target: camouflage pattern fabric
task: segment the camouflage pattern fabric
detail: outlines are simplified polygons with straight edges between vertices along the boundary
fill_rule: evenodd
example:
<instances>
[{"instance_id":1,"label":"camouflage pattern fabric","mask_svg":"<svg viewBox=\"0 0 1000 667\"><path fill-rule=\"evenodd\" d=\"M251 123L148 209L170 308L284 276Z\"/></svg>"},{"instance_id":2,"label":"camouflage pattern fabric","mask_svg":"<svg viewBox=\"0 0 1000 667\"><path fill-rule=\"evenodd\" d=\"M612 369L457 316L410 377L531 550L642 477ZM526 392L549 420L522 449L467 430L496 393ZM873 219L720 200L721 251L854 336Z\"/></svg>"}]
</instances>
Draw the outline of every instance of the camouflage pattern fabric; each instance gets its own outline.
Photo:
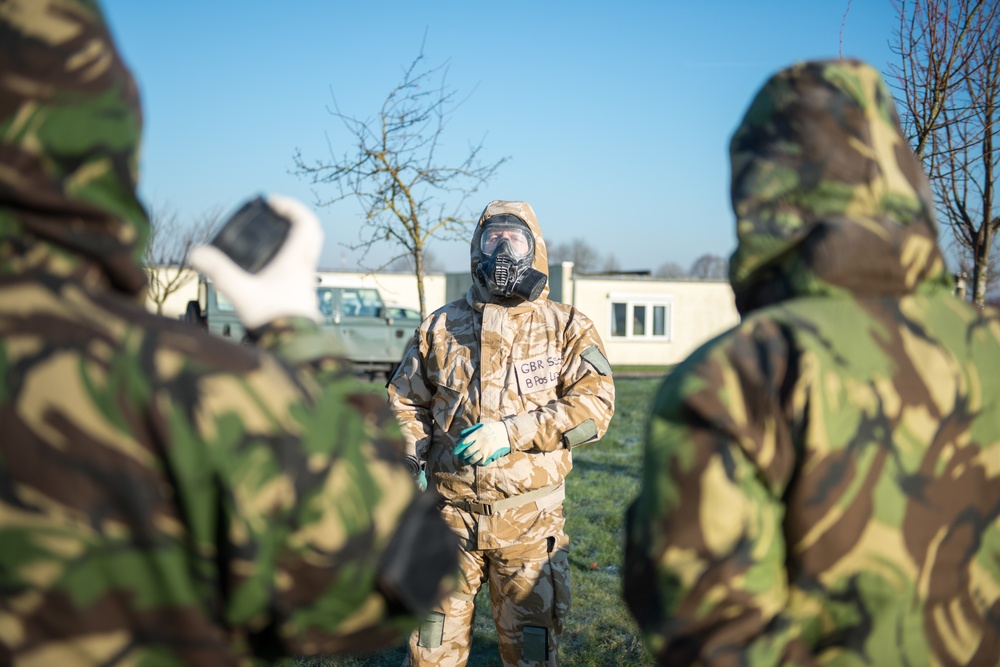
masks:
<instances>
[{"instance_id":1,"label":"camouflage pattern fabric","mask_svg":"<svg viewBox=\"0 0 1000 667\"><path fill-rule=\"evenodd\" d=\"M559 639L571 602L568 555L568 538L561 534L558 544L555 537L537 542L494 550L461 551L460 566L465 576L457 591L438 608L441 624L426 624L410 636L409 645L410 657L403 665L442 667L467 664L470 651L475 608L474 598L484 582L488 580L492 608L498 635L498 646L504 664L528 667L541 661L524 659L523 632L524 627L539 629L534 633L541 644L544 630L544 654L551 665L558 664Z\"/></svg>"},{"instance_id":2,"label":"camouflage pattern fabric","mask_svg":"<svg viewBox=\"0 0 1000 667\"><path fill-rule=\"evenodd\" d=\"M761 89L732 140L733 205L738 219L739 246L731 260L731 278L744 319L739 326L704 345L667 377L655 399L647 431L641 493L628 511L624 595L650 649L662 664L745 665L1000 665L1000 322L995 311L980 312L952 297L939 250L927 183L900 133L891 98L875 69L854 60L802 63L777 74Z\"/></svg>"},{"instance_id":3,"label":"camouflage pattern fabric","mask_svg":"<svg viewBox=\"0 0 1000 667\"><path fill-rule=\"evenodd\" d=\"M389 385L390 404L400 421L409 451L426 463L429 484L446 498L443 515L467 551L485 551L489 567L503 555L495 550L516 549L550 539L564 543L562 505L565 478L572 467L572 447L579 443L573 434L591 433L582 442L598 440L606 431L614 410L614 385L601 340L589 318L573 307L546 299L548 286L534 302L505 301L491 296L482 284L474 282L465 300L454 301L435 311L422 323ZM481 421L504 421L511 439L511 453L484 467L466 465L451 453L464 429ZM471 242L472 276L476 275L484 219L505 212L524 219L535 239L534 268L548 275L547 256L535 212L524 202L494 201L485 208ZM552 492L535 501L489 514L470 511L465 503L502 501L552 486ZM483 576L479 571L465 571L466 580L478 582ZM462 665L460 659L446 664Z\"/></svg>"},{"instance_id":4,"label":"camouflage pattern fabric","mask_svg":"<svg viewBox=\"0 0 1000 667\"><path fill-rule=\"evenodd\" d=\"M258 658L370 649L406 636L422 613L439 599L438 582L456 568L455 539L436 511L431 496L420 495L401 464L403 444L398 427L380 398L364 392L329 358L304 359L297 370L268 352L320 334L310 321L286 320L259 331L261 349L237 346L182 323L152 316L141 305L145 279L139 262L149 223L135 195L135 164L141 123L136 90L95 3L70 0L3 0L0 14L0 378L0 664L22 666L250 665ZM408 587L400 576L419 565L427 586ZM414 550L408 537L416 529L427 540Z\"/></svg>"},{"instance_id":5,"label":"camouflage pattern fabric","mask_svg":"<svg viewBox=\"0 0 1000 667\"><path fill-rule=\"evenodd\" d=\"M141 295L147 284L140 262L149 229L145 211L135 195L142 118L136 85L119 56L95 4L78 0L4 0L0 6L0 70L5 74L0 86L0 207L0 270L10 274L29 268L42 268L59 275L71 275L82 283L108 282L123 293Z\"/></svg>"}]
</instances>

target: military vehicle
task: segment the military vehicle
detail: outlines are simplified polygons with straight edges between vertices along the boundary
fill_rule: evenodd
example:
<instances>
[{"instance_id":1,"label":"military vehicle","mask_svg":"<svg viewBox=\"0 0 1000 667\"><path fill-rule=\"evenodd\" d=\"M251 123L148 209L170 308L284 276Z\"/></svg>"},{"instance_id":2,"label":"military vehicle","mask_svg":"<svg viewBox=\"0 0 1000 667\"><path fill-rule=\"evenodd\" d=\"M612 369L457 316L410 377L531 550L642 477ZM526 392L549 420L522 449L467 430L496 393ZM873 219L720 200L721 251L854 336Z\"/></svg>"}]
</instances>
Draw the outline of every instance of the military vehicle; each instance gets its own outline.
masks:
<instances>
[{"instance_id":1,"label":"military vehicle","mask_svg":"<svg viewBox=\"0 0 1000 667\"><path fill-rule=\"evenodd\" d=\"M340 345L341 356L350 362L354 371L374 377L381 374L388 375L396 368L420 321L419 313L413 309L397 306L387 306L377 288L365 286L360 280L352 281L320 275L317 279L317 300L322 319L320 328L334 333ZM185 314L185 320L196 322L213 334L245 342L246 332L232 305L209 281L202 277L199 281L198 300L189 302Z\"/></svg>"}]
</instances>

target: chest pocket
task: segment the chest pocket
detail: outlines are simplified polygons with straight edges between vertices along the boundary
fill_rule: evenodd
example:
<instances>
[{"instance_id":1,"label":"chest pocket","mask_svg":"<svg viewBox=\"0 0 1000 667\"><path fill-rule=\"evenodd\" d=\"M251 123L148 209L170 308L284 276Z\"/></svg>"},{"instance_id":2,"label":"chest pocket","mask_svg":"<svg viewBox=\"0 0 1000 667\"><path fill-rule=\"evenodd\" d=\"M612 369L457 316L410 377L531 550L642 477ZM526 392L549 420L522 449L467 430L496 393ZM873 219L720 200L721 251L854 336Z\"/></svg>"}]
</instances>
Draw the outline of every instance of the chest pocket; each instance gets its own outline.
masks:
<instances>
[{"instance_id":1,"label":"chest pocket","mask_svg":"<svg viewBox=\"0 0 1000 667\"><path fill-rule=\"evenodd\" d=\"M435 422L442 431L449 432L455 422L464 412L467 405L478 405L478 398L473 395L475 389L473 385L475 369L467 355L457 351L444 359L435 359L434 367L428 368L428 378L436 387L435 394L432 403L432 412ZM461 423L463 427L470 424Z\"/></svg>"}]
</instances>

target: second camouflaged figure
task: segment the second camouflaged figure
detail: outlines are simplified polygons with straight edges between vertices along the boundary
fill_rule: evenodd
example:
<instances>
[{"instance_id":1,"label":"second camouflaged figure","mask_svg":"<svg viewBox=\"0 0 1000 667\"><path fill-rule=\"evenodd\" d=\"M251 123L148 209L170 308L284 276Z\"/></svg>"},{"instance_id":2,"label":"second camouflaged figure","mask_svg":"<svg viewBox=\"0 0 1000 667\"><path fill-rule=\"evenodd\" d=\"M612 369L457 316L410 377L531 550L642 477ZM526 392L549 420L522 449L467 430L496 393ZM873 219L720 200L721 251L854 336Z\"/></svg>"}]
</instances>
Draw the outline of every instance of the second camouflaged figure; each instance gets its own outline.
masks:
<instances>
[{"instance_id":1,"label":"second camouflaged figure","mask_svg":"<svg viewBox=\"0 0 1000 667\"><path fill-rule=\"evenodd\" d=\"M316 326L315 268L323 238L318 219L297 201L268 198L290 222L287 241L259 273L271 289L229 294L248 327L242 303L254 304L256 346L239 346L175 319L154 316L143 307L146 279L140 259L151 228L136 191L141 116L137 88L115 47L98 4L81 0L5 0L0 3L0 348L0 665L7 667L242 667L277 663L281 658L376 650L403 638L440 597L438 581L454 576L456 541L428 494L420 494L404 467L399 427L381 399L364 390L326 353L336 343Z\"/></svg>"},{"instance_id":2,"label":"second camouflaged figure","mask_svg":"<svg viewBox=\"0 0 1000 667\"><path fill-rule=\"evenodd\" d=\"M493 201L484 209L472 239L471 269L474 280L466 298L448 304L431 314L421 325L388 388L392 407L401 422L410 453L424 463L430 486L444 496L443 516L461 540L460 565L465 580L410 639L410 665L439 667L464 665L468 660L474 612L474 598L484 581L488 581L502 660L506 666L557 665L558 642L570 602L567 537L564 531L564 481L572 466L572 448L603 437L614 410L614 383L601 341L591 321L574 307L548 300L546 251L536 217L527 202Z\"/></svg>"},{"instance_id":3,"label":"second camouflaged figure","mask_svg":"<svg viewBox=\"0 0 1000 667\"><path fill-rule=\"evenodd\" d=\"M940 250L928 183L899 129L891 95L876 70L855 60L804 63L779 72L759 91L731 142L732 191L739 243L729 268L742 323L700 348L669 375L657 396L648 427L642 489L628 516L624 596L656 658L664 665L1000 665L1000 322L994 310L979 311L955 298Z\"/></svg>"}]
</instances>

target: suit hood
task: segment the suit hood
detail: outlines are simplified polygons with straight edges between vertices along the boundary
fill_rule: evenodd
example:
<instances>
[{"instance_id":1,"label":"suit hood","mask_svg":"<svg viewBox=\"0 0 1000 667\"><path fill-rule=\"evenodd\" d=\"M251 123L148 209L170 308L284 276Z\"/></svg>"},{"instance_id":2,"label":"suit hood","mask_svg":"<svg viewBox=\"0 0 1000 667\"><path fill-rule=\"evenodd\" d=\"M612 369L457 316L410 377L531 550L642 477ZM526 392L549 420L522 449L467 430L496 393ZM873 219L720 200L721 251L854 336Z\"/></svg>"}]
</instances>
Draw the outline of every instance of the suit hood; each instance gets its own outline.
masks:
<instances>
[{"instance_id":1,"label":"suit hood","mask_svg":"<svg viewBox=\"0 0 1000 667\"><path fill-rule=\"evenodd\" d=\"M37 270L52 274L74 276L89 284L99 283L140 298L147 286L141 258L149 230L148 218L136 195L137 166L141 127L141 114L137 87L122 61L96 3L68 0L7 0L0 15L0 157L0 273L20 273Z\"/></svg>"},{"instance_id":2,"label":"suit hood","mask_svg":"<svg viewBox=\"0 0 1000 667\"><path fill-rule=\"evenodd\" d=\"M546 283L537 301L545 300L549 292L547 252L537 218L529 203L518 201L494 200L487 205L479 217L471 242L471 272L473 283L469 293L469 301L475 306L487 303L494 303L507 306L525 305L530 302L514 301L494 296L478 281L477 272L481 257L480 244L485 222L488 218L501 214L514 215L525 223L533 237L535 249L532 264L532 268L546 275Z\"/></svg>"},{"instance_id":3,"label":"suit hood","mask_svg":"<svg viewBox=\"0 0 1000 667\"><path fill-rule=\"evenodd\" d=\"M884 295L910 293L928 284L948 285L950 281L938 245L932 198L926 177L901 132L893 101L878 71L861 62L846 59L800 63L773 75L756 95L730 142L732 203L737 220L738 247L730 259L730 278L740 313L797 296L820 294Z\"/></svg>"}]
</instances>

